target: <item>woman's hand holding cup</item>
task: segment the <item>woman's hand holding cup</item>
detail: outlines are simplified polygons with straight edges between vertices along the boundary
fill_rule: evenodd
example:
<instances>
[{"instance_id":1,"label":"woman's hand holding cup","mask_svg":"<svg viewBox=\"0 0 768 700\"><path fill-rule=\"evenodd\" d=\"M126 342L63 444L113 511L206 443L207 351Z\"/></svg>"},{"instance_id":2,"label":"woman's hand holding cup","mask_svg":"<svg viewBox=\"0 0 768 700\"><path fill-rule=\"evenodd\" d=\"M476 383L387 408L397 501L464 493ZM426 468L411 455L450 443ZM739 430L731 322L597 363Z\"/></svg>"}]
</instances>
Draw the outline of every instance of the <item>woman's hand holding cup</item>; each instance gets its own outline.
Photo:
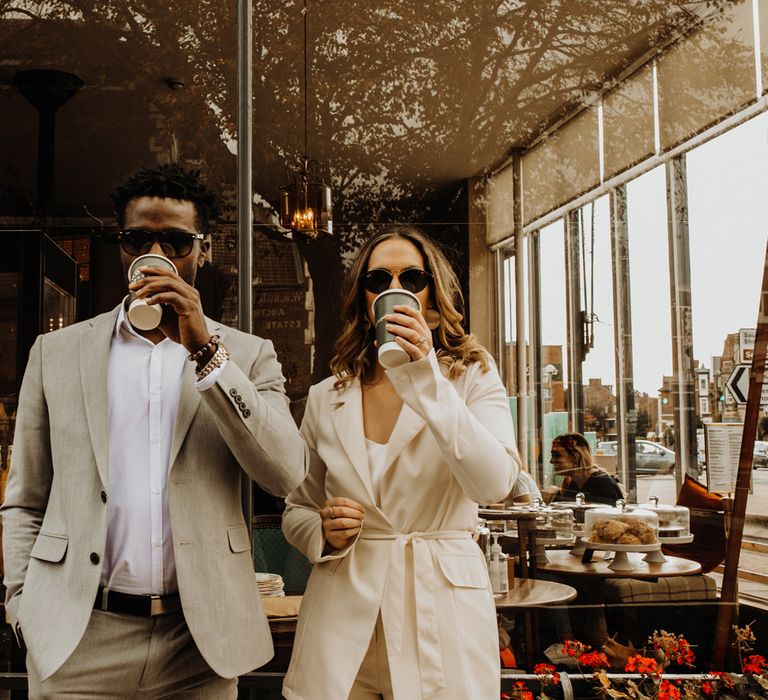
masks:
<instances>
[{"instance_id":1,"label":"woman's hand holding cup","mask_svg":"<svg viewBox=\"0 0 768 700\"><path fill-rule=\"evenodd\" d=\"M354 500L343 497L337 497L326 500L325 506L320 512L325 539L330 547L335 550L339 550L349 546L362 529L364 510L363 506Z\"/></svg>"},{"instance_id":2,"label":"woman's hand holding cup","mask_svg":"<svg viewBox=\"0 0 768 700\"><path fill-rule=\"evenodd\" d=\"M409 306L397 305L393 309L394 313L388 314L385 318L387 322L385 329L396 336L396 341L410 357L414 361L427 356L432 348L432 334L420 310Z\"/></svg>"}]
</instances>

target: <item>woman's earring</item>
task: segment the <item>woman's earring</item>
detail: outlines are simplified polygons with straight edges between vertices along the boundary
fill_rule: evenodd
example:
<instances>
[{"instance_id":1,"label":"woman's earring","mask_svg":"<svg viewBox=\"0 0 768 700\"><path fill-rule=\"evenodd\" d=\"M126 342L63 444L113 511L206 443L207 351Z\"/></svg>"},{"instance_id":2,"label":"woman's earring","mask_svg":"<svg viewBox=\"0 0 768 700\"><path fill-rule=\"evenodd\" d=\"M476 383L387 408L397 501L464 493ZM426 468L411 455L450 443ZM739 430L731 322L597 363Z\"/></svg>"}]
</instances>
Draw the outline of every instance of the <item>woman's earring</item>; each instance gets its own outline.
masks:
<instances>
[{"instance_id":1,"label":"woman's earring","mask_svg":"<svg viewBox=\"0 0 768 700\"><path fill-rule=\"evenodd\" d=\"M434 330L438 328L440 324L441 317L439 312L435 308L431 307L425 311L424 316L425 321L427 325L430 330Z\"/></svg>"}]
</instances>

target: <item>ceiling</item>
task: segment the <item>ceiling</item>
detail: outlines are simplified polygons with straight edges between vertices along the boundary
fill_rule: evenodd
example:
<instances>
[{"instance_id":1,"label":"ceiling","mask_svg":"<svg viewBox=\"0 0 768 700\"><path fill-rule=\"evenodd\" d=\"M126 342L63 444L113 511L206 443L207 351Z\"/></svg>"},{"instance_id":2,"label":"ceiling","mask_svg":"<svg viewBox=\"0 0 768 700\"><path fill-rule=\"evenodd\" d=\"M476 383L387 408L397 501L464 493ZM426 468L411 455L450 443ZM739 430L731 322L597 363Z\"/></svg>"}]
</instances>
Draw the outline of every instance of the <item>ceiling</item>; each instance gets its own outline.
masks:
<instances>
[{"instance_id":1,"label":"ceiling","mask_svg":"<svg viewBox=\"0 0 768 700\"><path fill-rule=\"evenodd\" d=\"M600 0L421 0L308 0L308 107L307 156L322 161L336 191L336 218L357 223L413 215L414 208L433 206L436 195L454 191L465 178L485 173L504 160L514 146L524 146L667 40L705 13L716 12L727 0ZM75 73L85 82L81 91L57 113L56 183L57 213L71 217L111 215L105 192L109 185L137 166L167 157L199 162L232 203L235 183L236 61L235 2L187 1L163 8L148 0L60 0L56 3L0 0L0 183L0 217L32 213L36 198L37 113L12 85L14 74L30 68L51 68ZM273 204L285 179L285 163L304 151L302 2L254 0L254 190ZM170 89L169 76L184 84Z\"/></svg>"}]
</instances>

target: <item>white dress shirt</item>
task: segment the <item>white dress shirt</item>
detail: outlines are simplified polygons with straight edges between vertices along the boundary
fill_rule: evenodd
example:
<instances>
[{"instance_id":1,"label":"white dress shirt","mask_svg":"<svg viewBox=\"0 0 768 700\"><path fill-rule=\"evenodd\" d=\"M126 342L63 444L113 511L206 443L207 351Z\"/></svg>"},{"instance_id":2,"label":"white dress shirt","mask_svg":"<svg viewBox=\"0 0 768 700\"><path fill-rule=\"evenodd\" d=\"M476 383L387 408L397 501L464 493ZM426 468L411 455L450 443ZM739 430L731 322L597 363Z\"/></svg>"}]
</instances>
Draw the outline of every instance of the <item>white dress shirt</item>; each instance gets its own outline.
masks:
<instances>
[{"instance_id":1,"label":"white dress shirt","mask_svg":"<svg viewBox=\"0 0 768 700\"><path fill-rule=\"evenodd\" d=\"M132 594L164 594L176 592L177 588L166 483L169 469L170 451L179 403L183 374L188 352L183 346L168 339L155 344L137 333L128 322L122 303L111 342L108 372L109 446L108 532L100 584L111 589ZM211 387L223 368L219 368L195 384L200 391Z\"/></svg>"}]
</instances>

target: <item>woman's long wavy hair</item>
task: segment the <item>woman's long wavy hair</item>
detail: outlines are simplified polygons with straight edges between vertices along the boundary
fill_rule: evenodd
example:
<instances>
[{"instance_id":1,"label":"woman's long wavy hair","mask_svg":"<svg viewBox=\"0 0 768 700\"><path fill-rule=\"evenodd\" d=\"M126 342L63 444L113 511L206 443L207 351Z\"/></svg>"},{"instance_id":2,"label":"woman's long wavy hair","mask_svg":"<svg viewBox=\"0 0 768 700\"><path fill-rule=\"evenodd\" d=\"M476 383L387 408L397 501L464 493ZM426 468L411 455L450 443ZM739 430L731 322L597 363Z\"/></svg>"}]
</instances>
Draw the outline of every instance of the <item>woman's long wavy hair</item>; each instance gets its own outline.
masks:
<instances>
[{"instance_id":1,"label":"woman's long wavy hair","mask_svg":"<svg viewBox=\"0 0 768 700\"><path fill-rule=\"evenodd\" d=\"M432 331L432 340L439 362L446 367L450 378L458 377L471 363L479 362L484 372L489 369L487 352L474 336L465 332L461 325L464 305L459 282L446 257L432 241L420 230L408 225L398 225L389 227L375 235L364 244L347 275L341 311L344 326L335 346L335 355L330 364L331 369L336 378L335 389L342 388L354 378L362 380L369 375L376 362L375 330L368 319L362 275L366 272L372 251L384 241L396 238L404 239L413 243L423 256L426 270L432 274L430 289L431 302L440 319L438 327Z\"/></svg>"}]
</instances>

